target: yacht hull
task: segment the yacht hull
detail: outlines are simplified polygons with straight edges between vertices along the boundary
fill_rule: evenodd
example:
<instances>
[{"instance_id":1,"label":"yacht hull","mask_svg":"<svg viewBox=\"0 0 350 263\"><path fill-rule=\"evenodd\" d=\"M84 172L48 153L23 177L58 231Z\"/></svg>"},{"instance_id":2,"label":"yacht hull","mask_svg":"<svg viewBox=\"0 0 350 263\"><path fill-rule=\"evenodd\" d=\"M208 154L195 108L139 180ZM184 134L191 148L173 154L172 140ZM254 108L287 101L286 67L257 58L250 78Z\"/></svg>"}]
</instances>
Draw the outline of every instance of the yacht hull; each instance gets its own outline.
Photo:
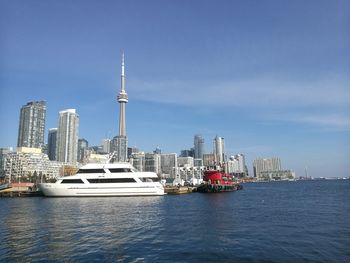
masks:
<instances>
[{"instance_id":1,"label":"yacht hull","mask_svg":"<svg viewBox=\"0 0 350 263\"><path fill-rule=\"evenodd\" d=\"M66 185L56 184L55 183L51 184L47 183L48 184L40 184L40 189L45 196L56 197L75 197L82 196L80 197L89 196L144 196L159 196L164 195L164 189L161 184L154 186L155 185L135 186L121 186L113 185L93 187L94 186L83 187L79 187Z\"/></svg>"}]
</instances>

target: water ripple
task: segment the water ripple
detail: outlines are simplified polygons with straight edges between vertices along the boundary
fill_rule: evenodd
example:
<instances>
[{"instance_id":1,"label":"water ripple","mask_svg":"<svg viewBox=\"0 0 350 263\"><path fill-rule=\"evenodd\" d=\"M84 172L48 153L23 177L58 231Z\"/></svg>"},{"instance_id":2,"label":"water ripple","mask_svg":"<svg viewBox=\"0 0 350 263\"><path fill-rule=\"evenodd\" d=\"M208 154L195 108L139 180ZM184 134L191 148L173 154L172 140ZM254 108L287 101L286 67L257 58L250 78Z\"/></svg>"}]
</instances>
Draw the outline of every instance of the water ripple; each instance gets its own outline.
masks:
<instances>
[{"instance_id":1,"label":"water ripple","mask_svg":"<svg viewBox=\"0 0 350 263\"><path fill-rule=\"evenodd\" d=\"M0 217L1 222L0 262L155 262L350 262L350 228L348 221L350 214L350 181L321 181L319 182L286 182L262 184L246 184L243 191L230 193L206 195L197 193L180 196L108 198L24 198L0 199L2 210Z\"/></svg>"}]
</instances>

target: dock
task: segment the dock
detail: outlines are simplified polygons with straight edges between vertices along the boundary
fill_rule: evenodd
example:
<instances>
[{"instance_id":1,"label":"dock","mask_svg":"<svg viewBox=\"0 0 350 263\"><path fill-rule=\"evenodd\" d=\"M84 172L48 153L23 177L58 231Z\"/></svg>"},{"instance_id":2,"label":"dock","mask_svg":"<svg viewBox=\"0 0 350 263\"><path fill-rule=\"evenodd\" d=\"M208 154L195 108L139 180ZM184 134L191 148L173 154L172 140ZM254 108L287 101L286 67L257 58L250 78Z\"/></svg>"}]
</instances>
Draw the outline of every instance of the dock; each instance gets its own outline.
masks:
<instances>
[{"instance_id":1,"label":"dock","mask_svg":"<svg viewBox=\"0 0 350 263\"><path fill-rule=\"evenodd\" d=\"M165 192L166 193L172 195L186 194L194 192L196 189L196 187L184 186L167 186L164 188Z\"/></svg>"},{"instance_id":2,"label":"dock","mask_svg":"<svg viewBox=\"0 0 350 263\"><path fill-rule=\"evenodd\" d=\"M0 190L0 197L25 197L42 196L42 192L38 191L35 185L31 183L13 183L15 184L10 184Z\"/></svg>"}]
</instances>

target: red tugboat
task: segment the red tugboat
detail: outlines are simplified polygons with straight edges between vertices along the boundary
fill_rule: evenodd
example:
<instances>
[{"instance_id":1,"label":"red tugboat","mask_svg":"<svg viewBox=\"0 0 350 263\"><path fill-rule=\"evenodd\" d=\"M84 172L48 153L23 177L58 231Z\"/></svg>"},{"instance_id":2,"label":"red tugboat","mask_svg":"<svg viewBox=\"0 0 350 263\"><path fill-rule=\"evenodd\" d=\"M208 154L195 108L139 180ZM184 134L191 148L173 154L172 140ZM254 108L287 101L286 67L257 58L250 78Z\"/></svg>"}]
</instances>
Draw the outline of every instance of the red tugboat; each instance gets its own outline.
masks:
<instances>
[{"instance_id":1,"label":"red tugboat","mask_svg":"<svg viewBox=\"0 0 350 263\"><path fill-rule=\"evenodd\" d=\"M203 181L205 181L197 188L197 192L206 193L211 193L224 192L240 190L243 188L240 184L233 181L233 176L229 174L224 173L219 170L206 170L208 171L204 171Z\"/></svg>"}]
</instances>

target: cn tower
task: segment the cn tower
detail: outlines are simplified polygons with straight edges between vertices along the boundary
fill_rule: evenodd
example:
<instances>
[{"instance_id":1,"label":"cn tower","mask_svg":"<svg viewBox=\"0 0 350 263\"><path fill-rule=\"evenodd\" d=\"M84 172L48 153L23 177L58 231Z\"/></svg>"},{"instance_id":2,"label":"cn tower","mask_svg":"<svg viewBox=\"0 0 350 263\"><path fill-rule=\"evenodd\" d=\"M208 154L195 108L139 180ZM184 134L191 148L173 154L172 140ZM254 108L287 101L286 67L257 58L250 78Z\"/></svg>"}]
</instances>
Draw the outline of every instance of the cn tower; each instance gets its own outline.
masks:
<instances>
[{"instance_id":1,"label":"cn tower","mask_svg":"<svg viewBox=\"0 0 350 263\"><path fill-rule=\"evenodd\" d=\"M119 134L117 138L117 160L120 162L126 162L127 160L127 139L126 135L125 114L125 106L128 101L128 97L126 92L125 91L125 82L124 61L124 52L122 55L122 60L121 81L121 89L120 91L117 99L120 106L119 109L120 109L119 116Z\"/></svg>"},{"instance_id":2,"label":"cn tower","mask_svg":"<svg viewBox=\"0 0 350 263\"><path fill-rule=\"evenodd\" d=\"M120 105L119 125L119 136L126 136L125 114L125 105L128 101L128 97L126 92L125 91L125 81L124 62L124 52L122 55L122 63L121 82L121 90L118 97L118 101Z\"/></svg>"}]
</instances>

